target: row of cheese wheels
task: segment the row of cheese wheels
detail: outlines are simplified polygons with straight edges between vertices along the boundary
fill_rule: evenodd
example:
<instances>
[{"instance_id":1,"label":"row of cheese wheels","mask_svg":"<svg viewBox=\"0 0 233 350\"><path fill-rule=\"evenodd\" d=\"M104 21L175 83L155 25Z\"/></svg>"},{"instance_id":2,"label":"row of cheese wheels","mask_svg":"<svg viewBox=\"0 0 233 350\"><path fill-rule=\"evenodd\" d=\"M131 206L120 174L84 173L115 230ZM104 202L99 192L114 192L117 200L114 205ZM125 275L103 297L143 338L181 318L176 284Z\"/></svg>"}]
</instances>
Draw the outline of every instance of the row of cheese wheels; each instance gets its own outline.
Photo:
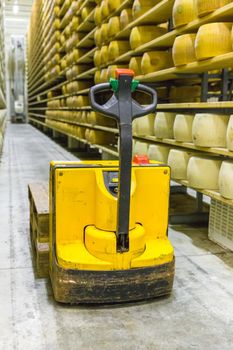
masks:
<instances>
[{"instance_id":1,"label":"row of cheese wheels","mask_svg":"<svg viewBox=\"0 0 233 350\"><path fill-rule=\"evenodd\" d=\"M56 99L51 100L47 102L47 107L51 109L57 109L65 107L67 107L71 109L84 107L89 106L89 99L88 95L77 95L73 96L70 96L66 98Z\"/></svg>"},{"instance_id":2,"label":"row of cheese wheels","mask_svg":"<svg viewBox=\"0 0 233 350\"><path fill-rule=\"evenodd\" d=\"M133 126L135 136L155 136L160 139L174 139L179 142L190 142L199 147L218 147L223 148L227 147L231 151L233 151L233 116L207 113L197 113L196 115L188 114L179 114L167 112L159 112L155 115L149 115L135 120Z\"/></svg>"},{"instance_id":3,"label":"row of cheese wheels","mask_svg":"<svg viewBox=\"0 0 233 350\"><path fill-rule=\"evenodd\" d=\"M199 17L201 17L205 16L226 5L227 5L233 1L229 0L175 0L175 1L172 14L173 24L175 28L180 27L186 25Z\"/></svg>"},{"instance_id":4,"label":"row of cheese wheels","mask_svg":"<svg viewBox=\"0 0 233 350\"><path fill-rule=\"evenodd\" d=\"M116 141L116 138L114 134L109 132L99 130L95 130L87 127L80 126L73 124L59 121L47 118L46 119L46 125L50 127L54 128L62 133L64 133L74 137L76 137L82 140L86 140L87 142L91 144L106 145L110 146L111 145L115 145Z\"/></svg>"},{"instance_id":5,"label":"row of cheese wheels","mask_svg":"<svg viewBox=\"0 0 233 350\"><path fill-rule=\"evenodd\" d=\"M134 154L147 154L150 160L155 160L167 164L171 167L171 178L174 180L187 180L189 186L197 189L201 189L219 191L222 196L227 199L233 199L233 161L227 160L222 161L220 158L214 157L208 157L208 155L204 154L203 155L185 150L171 148L168 146L156 144L152 145L138 141L136 141L134 147Z\"/></svg>"}]
</instances>

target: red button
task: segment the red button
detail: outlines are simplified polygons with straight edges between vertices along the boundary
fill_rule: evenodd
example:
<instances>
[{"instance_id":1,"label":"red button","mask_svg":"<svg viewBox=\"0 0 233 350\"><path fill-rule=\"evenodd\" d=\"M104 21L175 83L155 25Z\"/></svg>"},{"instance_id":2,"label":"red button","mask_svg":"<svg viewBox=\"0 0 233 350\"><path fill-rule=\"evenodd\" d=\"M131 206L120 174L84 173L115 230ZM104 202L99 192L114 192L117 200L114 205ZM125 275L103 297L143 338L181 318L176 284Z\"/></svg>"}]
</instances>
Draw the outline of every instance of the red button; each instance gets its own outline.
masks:
<instances>
[{"instance_id":1,"label":"red button","mask_svg":"<svg viewBox=\"0 0 233 350\"><path fill-rule=\"evenodd\" d=\"M119 69L116 69L115 74L116 79L118 79L120 75L126 75L134 77L135 74L133 70L121 68L117 68Z\"/></svg>"},{"instance_id":2,"label":"red button","mask_svg":"<svg viewBox=\"0 0 233 350\"><path fill-rule=\"evenodd\" d=\"M149 159L147 155L135 155L133 159L133 163L138 164L150 164L150 163Z\"/></svg>"}]
</instances>

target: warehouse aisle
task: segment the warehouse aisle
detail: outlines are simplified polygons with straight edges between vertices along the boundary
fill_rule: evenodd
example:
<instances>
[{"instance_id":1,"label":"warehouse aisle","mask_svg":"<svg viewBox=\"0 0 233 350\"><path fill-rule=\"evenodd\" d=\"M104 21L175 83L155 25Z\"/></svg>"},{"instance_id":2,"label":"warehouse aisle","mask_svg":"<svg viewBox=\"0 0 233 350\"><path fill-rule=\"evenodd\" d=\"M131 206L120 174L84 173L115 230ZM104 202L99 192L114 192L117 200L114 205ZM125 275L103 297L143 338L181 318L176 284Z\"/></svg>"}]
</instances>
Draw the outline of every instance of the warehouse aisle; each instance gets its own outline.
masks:
<instances>
[{"instance_id":1,"label":"warehouse aisle","mask_svg":"<svg viewBox=\"0 0 233 350\"><path fill-rule=\"evenodd\" d=\"M28 125L8 125L0 167L0 188L1 194L0 215L0 298L1 304L0 327L0 350L48 350L110 350L185 350L192 349L231 350L233 341L233 254L208 241L206 230L195 229L181 226L170 230L171 238L176 248L176 261L177 267L174 290L171 298L162 298L153 302L117 307L74 307L59 305L53 301L49 282L44 280L35 280L30 255L27 188L29 182L48 179L49 163L50 159L75 159L72 155L35 129Z\"/></svg>"}]
</instances>

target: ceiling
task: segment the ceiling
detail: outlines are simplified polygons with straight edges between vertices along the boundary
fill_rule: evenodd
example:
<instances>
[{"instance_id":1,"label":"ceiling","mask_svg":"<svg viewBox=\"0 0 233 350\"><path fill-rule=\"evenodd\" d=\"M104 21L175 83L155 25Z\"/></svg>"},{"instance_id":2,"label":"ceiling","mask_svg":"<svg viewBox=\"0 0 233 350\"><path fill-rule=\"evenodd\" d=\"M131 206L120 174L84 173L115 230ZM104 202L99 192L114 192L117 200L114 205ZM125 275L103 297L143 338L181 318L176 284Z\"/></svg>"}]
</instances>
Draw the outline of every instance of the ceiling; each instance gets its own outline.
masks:
<instances>
[{"instance_id":1,"label":"ceiling","mask_svg":"<svg viewBox=\"0 0 233 350\"><path fill-rule=\"evenodd\" d=\"M33 0L3 0L4 11L5 17L5 32L6 46L8 46L10 41L10 36L13 35L25 35L27 31ZM13 6L18 3L18 13L14 13L13 10Z\"/></svg>"}]
</instances>

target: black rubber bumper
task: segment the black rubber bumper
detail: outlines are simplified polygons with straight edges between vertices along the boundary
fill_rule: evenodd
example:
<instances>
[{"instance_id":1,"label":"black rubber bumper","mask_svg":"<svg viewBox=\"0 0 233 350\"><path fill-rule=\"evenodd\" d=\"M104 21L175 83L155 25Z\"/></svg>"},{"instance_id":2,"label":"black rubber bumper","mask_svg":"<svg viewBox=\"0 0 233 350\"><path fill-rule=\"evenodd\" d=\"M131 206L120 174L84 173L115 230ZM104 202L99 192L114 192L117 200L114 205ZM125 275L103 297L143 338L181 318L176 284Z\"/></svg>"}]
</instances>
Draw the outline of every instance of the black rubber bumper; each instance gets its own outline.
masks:
<instances>
[{"instance_id":1,"label":"black rubber bumper","mask_svg":"<svg viewBox=\"0 0 233 350\"><path fill-rule=\"evenodd\" d=\"M175 265L175 259L167 264L151 267L126 270L106 271L88 271L63 269L56 264L53 265L53 270L51 274L51 279L55 300L59 302L73 304L99 304L118 303L136 301L151 299L171 293L173 285Z\"/></svg>"}]
</instances>

